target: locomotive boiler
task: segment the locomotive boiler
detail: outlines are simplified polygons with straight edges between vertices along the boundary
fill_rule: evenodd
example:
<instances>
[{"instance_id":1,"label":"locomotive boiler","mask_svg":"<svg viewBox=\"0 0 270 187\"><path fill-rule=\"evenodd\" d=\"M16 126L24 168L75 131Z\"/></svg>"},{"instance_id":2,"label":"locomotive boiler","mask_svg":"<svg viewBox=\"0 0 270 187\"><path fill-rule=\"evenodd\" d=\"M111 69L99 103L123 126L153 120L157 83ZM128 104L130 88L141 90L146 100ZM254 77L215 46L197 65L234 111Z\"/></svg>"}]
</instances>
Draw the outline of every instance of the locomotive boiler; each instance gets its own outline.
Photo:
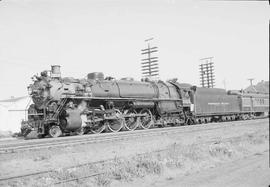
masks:
<instances>
[{"instance_id":1,"label":"locomotive boiler","mask_svg":"<svg viewBox=\"0 0 270 187\"><path fill-rule=\"evenodd\" d=\"M28 88L34 104L29 106L27 121L23 121L21 129L24 136L32 131L36 131L40 137L48 136L57 137L63 134L75 133L79 134L88 133L100 133L103 131L117 132L121 130L134 130L138 128L148 129L154 126L180 125L185 123L190 124L194 122L193 114L194 94L196 87L190 85L178 83L176 80L165 81L153 81L146 79L138 81L128 78L117 80L111 77L104 78L104 74L99 72L89 73L85 79L77 79L69 77L61 78L60 66L56 65L49 71L41 72L40 76L33 76L33 83Z\"/></svg>"}]
</instances>

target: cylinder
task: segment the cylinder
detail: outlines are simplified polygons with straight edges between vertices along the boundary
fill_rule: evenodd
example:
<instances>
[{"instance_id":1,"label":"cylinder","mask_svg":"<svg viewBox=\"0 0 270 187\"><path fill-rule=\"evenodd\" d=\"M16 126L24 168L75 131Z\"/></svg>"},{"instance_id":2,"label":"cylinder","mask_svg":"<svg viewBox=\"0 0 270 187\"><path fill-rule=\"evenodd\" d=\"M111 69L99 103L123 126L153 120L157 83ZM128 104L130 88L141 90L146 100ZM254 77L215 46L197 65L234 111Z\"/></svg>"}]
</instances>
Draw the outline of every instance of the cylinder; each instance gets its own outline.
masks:
<instances>
[{"instance_id":1,"label":"cylinder","mask_svg":"<svg viewBox=\"0 0 270 187\"><path fill-rule=\"evenodd\" d=\"M82 125L82 119L80 113L82 112L78 109L67 109L66 111L67 115L66 120L65 129L70 130L74 130L79 129Z\"/></svg>"}]
</instances>

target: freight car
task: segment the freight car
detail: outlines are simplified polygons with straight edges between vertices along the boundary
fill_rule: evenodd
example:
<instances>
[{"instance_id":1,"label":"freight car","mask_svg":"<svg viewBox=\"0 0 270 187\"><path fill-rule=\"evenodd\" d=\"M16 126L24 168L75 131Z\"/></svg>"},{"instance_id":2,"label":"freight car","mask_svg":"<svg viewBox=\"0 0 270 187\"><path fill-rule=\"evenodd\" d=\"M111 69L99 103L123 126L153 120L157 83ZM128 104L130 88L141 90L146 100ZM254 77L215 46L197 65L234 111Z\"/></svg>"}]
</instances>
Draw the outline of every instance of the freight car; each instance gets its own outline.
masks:
<instances>
[{"instance_id":1,"label":"freight car","mask_svg":"<svg viewBox=\"0 0 270 187\"><path fill-rule=\"evenodd\" d=\"M156 127L173 126L209 122L252 118L253 116L268 113L269 107L268 103L269 99L269 95L255 95L245 94L241 92L227 92L222 89L210 88L198 88L189 84L178 83L176 79L170 80L165 82L160 80L156 81L152 81L148 79L138 81L128 78L117 80L111 77L104 78L103 73L94 72L88 74L86 79L76 79L69 77L61 78L60 66L52 66L51 71L47 71L41 72L40 76L33 76L33 82L28 88L34 104L30 105L28 109L28 120L22 122L21 131L25 137L32 131L36 131L39 137L57 137L63 134L69 134L100 133L104 131L117 132L121 130L127 130L132 131L138 128L145 129Z\"/></svg>"}]
</instances>

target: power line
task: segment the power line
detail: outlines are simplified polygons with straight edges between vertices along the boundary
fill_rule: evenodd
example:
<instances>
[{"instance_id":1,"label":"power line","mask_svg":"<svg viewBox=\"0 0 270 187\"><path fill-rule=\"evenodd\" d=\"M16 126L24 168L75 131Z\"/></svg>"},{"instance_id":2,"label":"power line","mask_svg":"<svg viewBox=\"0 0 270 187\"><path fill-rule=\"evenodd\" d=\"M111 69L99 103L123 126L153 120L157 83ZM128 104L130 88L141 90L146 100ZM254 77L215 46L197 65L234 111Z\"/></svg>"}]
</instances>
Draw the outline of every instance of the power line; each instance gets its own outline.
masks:
<instances>
[{"instance_id":1,"label":"power line","mask_svg":"<svg viewBox=\"0 0 270 187\"><path fill-rule=\"evenodd\" d=\"M246 79L250 81L250 85L253 86L253 82L254 78L248 78L250 79Z\"/></svg>"},{"instance_id":2,"label":"power line","mask_svg":"<svg viewBox=\"0 0 270 187\"><path fill-rule=\"evenodd\" d=\"M150 42L151 41L155 38L152 37L144 41L147 42L147 48L141 50L141 54L143 55L147 55L147 57L143 59L141 59L141 66L142 76L145 77L152 77L156 78L160 75L159 74L158 57L153 57L152 54L159 51L157 47L151 47Z\"/></svg>"},{"instance_id":3,"label":"power line","mask_svg":"<svg viewBox=\"0 0 270 187\"><path fill-rule=\"evenodd\" d=\"M200 79L200 83L202 87L213 88L214 86L215 81L214 70L214 63L212 61L213 57L205 57L207 58L203 58L199 60L203 62L199 65Z\"/></svg>"}]
</instances>

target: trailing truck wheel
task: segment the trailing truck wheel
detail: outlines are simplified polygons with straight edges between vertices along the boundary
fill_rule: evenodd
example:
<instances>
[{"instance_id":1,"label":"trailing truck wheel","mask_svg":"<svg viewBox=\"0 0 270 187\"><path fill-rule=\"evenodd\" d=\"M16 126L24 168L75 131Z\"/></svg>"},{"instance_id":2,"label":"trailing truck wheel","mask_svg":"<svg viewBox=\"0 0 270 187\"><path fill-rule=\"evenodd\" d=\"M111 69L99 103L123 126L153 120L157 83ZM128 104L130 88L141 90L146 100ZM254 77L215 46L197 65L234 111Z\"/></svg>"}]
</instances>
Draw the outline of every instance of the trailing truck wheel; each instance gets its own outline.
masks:
<instances>
[{"instance_id":1,"label":"trailing truck wheel","mask_svg":"<svg viewBox=\"0 0 270 187\"><path fill-rule=\"evenodd\" d=\"M137 114L137 112L136 111L131 109L131 110L124 111L126 112L124 113L130 117L126 117L125 120L124 126L126 130L131 131L135 130L138 126L139 125L137 117L132 116Z\"/></svg>"},{"instance_id":2,"label":"trailing truck wheel","mask_svg":"<svg viewBox=\"0 0 270 187\"><path fill-rule=\"evenodd\" d=\"M62 135L62 132L59 126L55 125L51 126L49 129L49 133L50 137L55 138L56 138Z\"/></svg>"},{"instance_id":3,"label":"trailing truck wheel","mask_svg":"<svg viewBox=\"0 0 270 187\"><path fill-rule=\"evenodd\" d=\"M108 124L107 126L109 131L113 132L117 132L121 130L124 124L124 120L121 116L121 112L119 110L115 110L115 116L118 118L113 120L108 120Z\"/></svg>"},{"instance_id":4,"label":"trailing truck wheel","mask_svg":"<svg viewBox=\"0 0 270 187\"><path fill-rule=\"evenodd\" d=\"M146 115L140 118L141 119L140 122L140 126L144 129L149 129L153 124L153 119L151 111L148 109L142 109L140 112L140 114Z\"/></svg>"}]
</instances>

